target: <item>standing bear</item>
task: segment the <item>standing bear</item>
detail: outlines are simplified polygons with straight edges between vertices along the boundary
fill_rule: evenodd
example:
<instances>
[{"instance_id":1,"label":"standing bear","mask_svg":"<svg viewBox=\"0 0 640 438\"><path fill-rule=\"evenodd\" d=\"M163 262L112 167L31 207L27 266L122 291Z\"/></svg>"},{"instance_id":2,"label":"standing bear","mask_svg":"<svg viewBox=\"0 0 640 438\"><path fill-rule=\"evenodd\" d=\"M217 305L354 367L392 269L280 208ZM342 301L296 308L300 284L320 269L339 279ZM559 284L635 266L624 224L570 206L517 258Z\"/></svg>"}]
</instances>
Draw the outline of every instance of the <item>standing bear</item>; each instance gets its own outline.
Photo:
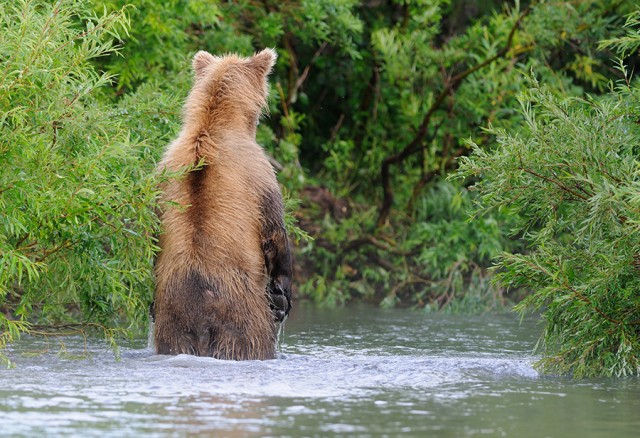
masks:
<instances>
[{"instance_id":1,"label":"standing bear","mask_svg":"<svg viewBox=\"0 0 640 438\"><path fill-rule=\"evenodd\" d=\"M259 118L267 103L267 78L276 60L276 51L266 49L249 58L230 55L219 57L200 50L193 58L194 84L185 104L182 131L168 147L158 167L160 173L182 175L168 178L161 186L161 221L163 230L159 240L160 251L155 266L156 288L152 313L155 321L154 336L157 354L189 354L231 360L259 360L276 358L277 323L285 318L291 307L291 262L284 222L283 201L273 168L255 138Z\"/></svg>"}]
</instances>

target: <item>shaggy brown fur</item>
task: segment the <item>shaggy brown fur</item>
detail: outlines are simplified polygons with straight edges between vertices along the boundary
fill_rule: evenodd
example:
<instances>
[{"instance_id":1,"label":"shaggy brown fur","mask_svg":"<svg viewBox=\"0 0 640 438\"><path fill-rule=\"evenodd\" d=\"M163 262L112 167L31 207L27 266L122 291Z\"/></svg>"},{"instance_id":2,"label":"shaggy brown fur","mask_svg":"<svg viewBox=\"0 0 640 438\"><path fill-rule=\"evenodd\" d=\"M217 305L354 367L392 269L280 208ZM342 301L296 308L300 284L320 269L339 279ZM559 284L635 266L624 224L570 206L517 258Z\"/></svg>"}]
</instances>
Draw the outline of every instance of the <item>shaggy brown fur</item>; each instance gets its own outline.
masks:
<instances>
[{"instance_id":1,"label":"shaggy brown fur","mask_svg":"<svg viewBox=\"0 0 640 438\"><path fill-rule=\"evenodd\" d=\"M164 211L161 216L163 231L159 243L161 250L155 266L156 286L154 308L156 349L159 354L190 354L236 360L275 358L276 320L281 320L290 309L291 264L283 217L283 203L274 172L262 149L255 141L256 125L267 98L267 77L276 59L275 51L267 49L250 58L228 55L219 58L201 50L193 59L195 82L186 102L183 128L177 139L169 145L159 166L159 171L178 171L190 166L195 168L181 178L171 179L162 186Z\"/></svg>"}]
</instances>

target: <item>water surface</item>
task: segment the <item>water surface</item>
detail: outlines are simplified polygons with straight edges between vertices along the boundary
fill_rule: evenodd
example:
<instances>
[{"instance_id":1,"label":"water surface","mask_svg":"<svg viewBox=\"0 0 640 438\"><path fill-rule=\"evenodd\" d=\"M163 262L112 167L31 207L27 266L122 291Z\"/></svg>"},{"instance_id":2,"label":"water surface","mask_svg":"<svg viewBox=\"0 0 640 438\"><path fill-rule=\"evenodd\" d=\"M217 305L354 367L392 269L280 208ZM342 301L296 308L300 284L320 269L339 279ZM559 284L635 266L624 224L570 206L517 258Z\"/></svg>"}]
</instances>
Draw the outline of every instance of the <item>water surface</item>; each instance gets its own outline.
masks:
<instances>
[{"instance_id":1,"label":"water surface","mask_svg":"<svg viewBox=\"0 0 640 438\"><path fill-rule=\"evenodd\" d=\"M368 308L321 309L299 305L287 322L278 360L235 362L188 356L157 356L141 341L138 347L123 348L119 362L101 341L78 338L57 339L25 338L8 350L17 367L0 370L0 436L92 436L109 437L138 436L413 436L614 437L637 437L640 430L640 381L635 378L573 381L567 378L540 376L532 366L536 358L531 353L542 327L533 320L519 321L514 315L456 316L426 314L417 311Z\"/></svg>"}]
</instances>

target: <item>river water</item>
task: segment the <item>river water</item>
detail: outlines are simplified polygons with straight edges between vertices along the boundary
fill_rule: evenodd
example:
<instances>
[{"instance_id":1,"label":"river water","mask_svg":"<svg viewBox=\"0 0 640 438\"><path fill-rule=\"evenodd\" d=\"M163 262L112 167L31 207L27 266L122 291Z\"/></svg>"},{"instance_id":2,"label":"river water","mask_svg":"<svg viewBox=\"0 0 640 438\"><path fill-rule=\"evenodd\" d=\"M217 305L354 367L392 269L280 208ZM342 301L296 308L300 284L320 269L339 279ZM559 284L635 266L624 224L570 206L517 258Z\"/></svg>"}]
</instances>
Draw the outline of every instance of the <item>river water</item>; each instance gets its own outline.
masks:
<instances>
[{"instance_id":1,"label":"river water","mask_svg":"<svg viewBox=\"0 0 640 438\"><path fill-rule=\"evenodd\" d=\"M287 321L278 360L235 362L185 356L155 356L142 339L139 344L123 348L119 362L101 341L76 338L57 339L25 338L7 350L17 367L0 370L0 435L15 437L66 436L99 437L250 436L383 436L458 437L469 436L550 437L640 437L640 378L575 380L538 374L532 366L536 358L531 353L542 327L533 319L521 322L513 315L456 316L427 314L417 311L368 308L319 309L301 304Z\"/></svg>"}]
</instances>

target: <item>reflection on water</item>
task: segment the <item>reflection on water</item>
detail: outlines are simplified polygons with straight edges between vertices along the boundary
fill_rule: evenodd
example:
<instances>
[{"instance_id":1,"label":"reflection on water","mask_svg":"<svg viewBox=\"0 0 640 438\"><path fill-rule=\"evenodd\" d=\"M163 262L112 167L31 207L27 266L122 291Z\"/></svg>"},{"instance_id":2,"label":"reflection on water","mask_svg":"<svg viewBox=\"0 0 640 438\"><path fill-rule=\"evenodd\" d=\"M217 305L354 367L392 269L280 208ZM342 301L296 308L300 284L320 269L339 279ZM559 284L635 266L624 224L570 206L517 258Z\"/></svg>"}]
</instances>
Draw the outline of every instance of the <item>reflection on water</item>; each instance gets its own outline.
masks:
<instances>
[{"instance_id":1,"label":"reflection on water","mask_svg":"<svg viewBox=\"0 0 640 438\"><path fill-rule=\"evenodd\" d=\"M55 340L25 339L8 351L18 367L0 371L0 436L82 435L87 436L173 436L196 435L235 436L327 436L338 435L375 436L424 436L609 437L636 436L640 425L640 384L637 379L610 379L575 381L564 378L541 376L533 369L531 351L542 328L533 321L520 322L512 315L465 317L426 314L407 310L384 310L362 307L332 310L298 306L287 323L279 359L271 361L234 362L188 356L156 356L148 348L124 348L120 362L98 341L85 342L78 338L67 339L63 350Z\"/></svg>"}]
</instances>

